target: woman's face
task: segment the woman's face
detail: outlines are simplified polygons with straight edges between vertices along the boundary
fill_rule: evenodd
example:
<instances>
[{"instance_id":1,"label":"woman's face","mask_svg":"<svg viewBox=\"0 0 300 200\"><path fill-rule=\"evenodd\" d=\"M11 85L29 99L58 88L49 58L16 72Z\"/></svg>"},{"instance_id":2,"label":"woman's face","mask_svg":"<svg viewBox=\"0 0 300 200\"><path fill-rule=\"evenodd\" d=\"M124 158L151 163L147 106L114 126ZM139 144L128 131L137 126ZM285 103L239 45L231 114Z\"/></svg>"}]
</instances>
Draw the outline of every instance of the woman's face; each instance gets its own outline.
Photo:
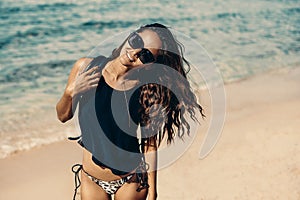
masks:
<instances>
[{"instance_id":1,"label":"woman's face","mask_svg":"<svg viewBox=\"0 0 300 200\"><path fill-rule=\"evenodd\" d=\"M124 66L131 67L135 67L142 66L142 65L154 62L157 56L159 49L161 49L162 45L162 43L158 35L154 32L146 29L142 32L139 33L135 32L130 36L122 48L120 54L120 61Z\"/></svg>"}]
</instances>

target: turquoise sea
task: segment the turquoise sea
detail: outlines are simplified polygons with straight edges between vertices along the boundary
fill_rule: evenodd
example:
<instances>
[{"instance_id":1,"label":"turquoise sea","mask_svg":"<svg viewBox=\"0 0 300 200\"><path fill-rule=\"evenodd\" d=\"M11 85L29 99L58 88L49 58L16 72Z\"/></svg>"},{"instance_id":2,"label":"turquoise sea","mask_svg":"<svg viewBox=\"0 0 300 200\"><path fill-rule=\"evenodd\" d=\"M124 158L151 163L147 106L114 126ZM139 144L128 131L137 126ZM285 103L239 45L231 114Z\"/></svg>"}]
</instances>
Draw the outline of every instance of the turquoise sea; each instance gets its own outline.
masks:
<instances>
[{"instance_id":1,"label":"turquoise sea","mask_svg":"<svg viewBox=\"0 0 300 200\"><path fill-rule=\"evenodd\" d=\"M151 1L142 0L138 1L126 0L119 1L97 0L63 0L42 1L32 0L0 0L0 7L0 118L0 158L6 157L12 153L65 138L68 132L58 132L54 127L59 122L55 120L55 104L62 93L66 83L68 74L74 62L79 58L87 55L95 46L108 37L130 29L135 29L144 24L156 22L160 22L189 37L204 47L220 71L225 83L239 80L271 70L282 68L298 67L300 63L300 7L299 0L255 0L251 1L235 0L220 1L216 0L190 1L173 0Z\"/></svg>"}]
</instances>

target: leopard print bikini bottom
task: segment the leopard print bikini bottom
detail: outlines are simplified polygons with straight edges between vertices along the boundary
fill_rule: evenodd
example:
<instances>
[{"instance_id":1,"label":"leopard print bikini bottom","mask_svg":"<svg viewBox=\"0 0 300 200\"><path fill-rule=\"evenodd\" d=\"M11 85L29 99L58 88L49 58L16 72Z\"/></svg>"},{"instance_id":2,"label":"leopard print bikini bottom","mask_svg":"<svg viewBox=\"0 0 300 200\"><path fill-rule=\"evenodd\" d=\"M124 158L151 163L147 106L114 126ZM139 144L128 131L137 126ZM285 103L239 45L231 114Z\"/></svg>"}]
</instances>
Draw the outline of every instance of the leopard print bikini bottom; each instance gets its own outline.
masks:
<instances>
[{"instance_id":1,"label":"leopard print bikini bottom","mask_svg":"<svg viewBox=\"0 0 300 200\"><path fill-rule=\"evenodd\" d=\"M139 187L135 190L138 192L146 188L149 188L147 172L147 166L143 161L138 167L134 173L120 179L111 181L105 181L98 179L86 172L81 164L76 164L72 166L72 171L75 175L75 190L73 198L73 200L77 199L76 198L77 191L81 184L81 182L79 176L79 172L81 171L91 180L99 186L104 190L105 190L107 194L112 195L110 194L115 194L119 188L127 182L132 181L130 180L134 177L138 180L133 180L139 183Z\"/></svg>"},{"instance_id":2,"label":"leopard print bikini bottom","mask_svg":"<svg viewBox=\"0 0 300 200\"><path fill-rule=\"evenodd\" d=\"M118 189L132 178L134 174L130 174L127 176L117 180L109 181L104 181L96 178L88 173L82 168L82 170L88 178L102 188L107 194L111 195L116 193Z\"/></svg>"}]
</instances>

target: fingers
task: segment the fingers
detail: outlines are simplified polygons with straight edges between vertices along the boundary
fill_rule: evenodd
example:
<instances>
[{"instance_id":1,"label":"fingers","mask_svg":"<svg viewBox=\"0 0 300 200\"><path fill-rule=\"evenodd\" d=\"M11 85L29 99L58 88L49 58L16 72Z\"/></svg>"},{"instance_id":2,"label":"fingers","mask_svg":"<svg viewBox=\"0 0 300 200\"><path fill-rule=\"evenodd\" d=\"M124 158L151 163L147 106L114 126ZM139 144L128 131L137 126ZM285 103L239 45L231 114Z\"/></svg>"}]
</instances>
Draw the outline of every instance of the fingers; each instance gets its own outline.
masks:
<instances>
[{"instance_id":1,"label":"fingers","mask_svg":"<svg viewBox=\"0 0 300 200\"><path fill-rule=\"evenodd\" d=\"M90 89L93 89L97 87L98 85L98 83L90 85Z\"/></svg>"},{"instance_id":2,"label":"fingers","mask_svg":"<svg viewBox=\"0 0 300 200\"><path fill-rule=\"evenodd\" d=\"M98 83L100 79L101 75L98 71L98 73L96 73L92 75L86 77L85 79L87 83L87 85L99 84Z\"/></svg>"},{"instance_id":3,"label":"fingers","mask_svg":"<svg viewBox=\"0 0 300 200\"><path fill-rule=\"evenodd\" d=\"M92 74L96 72L95 71L99 68L96 66L92 68L86 71L85 72L86 68L83 67L82 69L81 67L78 74L81 76L87 76Z\"/></svg>"},{"instance_id":4,"label":"fingers","mask_svg":"<svg viewBox=\"0 0 300 200\"><path fill-rule=\"evenodd\" d=\"M91 79L88 81L88 85L98 84L98 83L100 79L101 78L93 78L95 79Z\"/></svg>"},{"instance_id":5,"label":"fingers","mask_svg":"<svg viewBox=\"0 0 300 200\"><path fill-rule=\"evenodd\" d=\"M85 91L92 89L97 88L99 80L98 78L96 79L92 79L94 80L89 81L88 85L86 87Z\"/></svg>"},{"instance_id":6,"label":"fingers","mask_svg":"<svg viewBox=\"0 0 300 200\"><path fill-rule=\"evenodd\" d=\"M91 75L87 77L86 76L87 84L91 90L92 87L93 88L97 87L99 81L101 76L101 73L99 72L96 73Z\"/></svg>"},{"instance_id":7,"label":"fingers","mask_svg":"<svg viewBox=\"0 0 300 200\"><path fill-rule=\"evenodd\" d=\"M91 79L98 78L102 75L101 74L100 72L96 72L96 73L90 75L89 78Z\"/></svg>"},{"instance_id":8,"label":"fingers","mask_svg":"<svg viewBox=\"0 0 300 200\"><path fill-rule=\"evenodd\" d=\"M96 88L98 85L100 78L96 78L94 79L90 79L92 80L81 82L77 82L79 83L75 86L77 93L83 93L89 90Z\"/></svg>"},{"instance_id":9,"label":"fingers","mask_svg":"<svg viewBox=\"0 0 300 200\"><path fill-rule=\"evenodd\" d=\"M85 72L84 73L84 74L89 75L91 75L96 72L99 68L100 67L96 66L92 68Z\"/></svg>"},{"instance_id":10,"label":"fingers","mask_svg":"<svg viewBox=\"0 0 300 200\"><path fill-rule=\"evenodd\" d=\"M79 92L77 93L82 93L87 91L91 89L97 88L99 82L101 77L101 74L99 66L95 66L86 71L85 72L86 68L82 70L81 68L81 72L82 71L77 78L76 89Z\"/></svg>"},{"instance_id":11,"label":"fingers","mask_svg":"<svg viewBox=\"0 0 300 200\"><path fill-rule=\"evenodd\" d=\"M96 73L91 75L86 74L86 72L82 73L84 74L79 75L79 77L77 79L78 83L79 82L85 83L84 82L88 83L88 82L96 79L96 81L99 81L101 76L101 73L99 72Z\"/></svg>"}]
</instances>

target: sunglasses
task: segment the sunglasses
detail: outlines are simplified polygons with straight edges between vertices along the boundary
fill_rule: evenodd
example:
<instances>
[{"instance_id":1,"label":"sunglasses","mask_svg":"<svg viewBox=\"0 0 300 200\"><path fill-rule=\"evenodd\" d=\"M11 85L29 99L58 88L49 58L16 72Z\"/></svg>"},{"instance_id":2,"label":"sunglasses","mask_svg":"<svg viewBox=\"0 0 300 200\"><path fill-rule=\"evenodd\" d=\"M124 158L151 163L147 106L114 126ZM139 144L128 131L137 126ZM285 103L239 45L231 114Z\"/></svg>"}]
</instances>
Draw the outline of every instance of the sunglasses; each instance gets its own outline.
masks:
<instances>
[{"instance_id":1,"label":"sunglasses","mask_svg":"<svg viewBox=\"0 0 300 200\"><path fill-rule=\"evenodd\" d=\"M129 35L128 40L129 45L134 49L140 49L141 47L141 50L137 55L140 60L143 64L151 63L155 61L154 55L148 49L144 48L144 43L141 37L135 32L134 32Z\"/></svg>"}]
</instances>

